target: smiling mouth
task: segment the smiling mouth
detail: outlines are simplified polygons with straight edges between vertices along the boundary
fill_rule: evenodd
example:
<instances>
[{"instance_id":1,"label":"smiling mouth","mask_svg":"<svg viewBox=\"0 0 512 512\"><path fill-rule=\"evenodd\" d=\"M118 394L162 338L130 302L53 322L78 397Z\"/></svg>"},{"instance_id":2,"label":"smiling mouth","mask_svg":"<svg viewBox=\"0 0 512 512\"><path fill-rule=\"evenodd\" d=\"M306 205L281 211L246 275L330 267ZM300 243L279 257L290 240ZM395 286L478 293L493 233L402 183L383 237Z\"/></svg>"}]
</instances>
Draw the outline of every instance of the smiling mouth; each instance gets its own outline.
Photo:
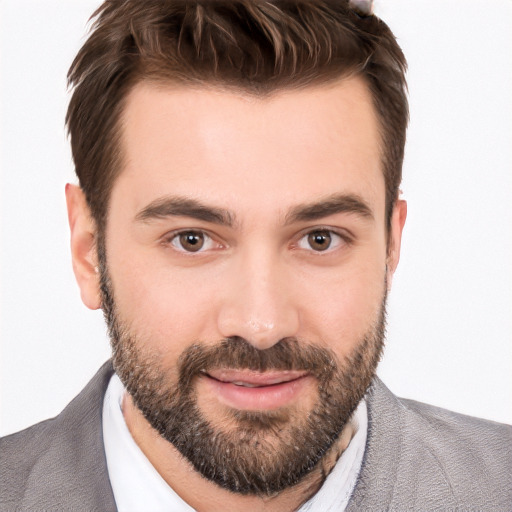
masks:
<instances>
[{"instance_id":1,"label":"smiling mouth","mask_svg":"<svg viewBox=\"0 0 512 512\"><path fill-rule=\"evenodd\" d=\"M242 410L274 410L287 405L297 400L313 377L306 371L285 370L281 371L276 370L261 372L246 370L219 369L210 371L204 373L204 380L215 396L221 403L235 409Z\"/></svg>"},{"instance_id":2,"label":"smiling mouth","mask_svg":"<svg viewBox=\"0 0 512 512\"><path fill-rule=\"evenodd\" d=\"M205 375L219 382L230 384L237 386L252 388L266 387L270 387L293 382L309 374L305 371L294 371L290 370L258 372L250 370L213 370L215 371L206 372Z\"/></svg>"}]
</instances>

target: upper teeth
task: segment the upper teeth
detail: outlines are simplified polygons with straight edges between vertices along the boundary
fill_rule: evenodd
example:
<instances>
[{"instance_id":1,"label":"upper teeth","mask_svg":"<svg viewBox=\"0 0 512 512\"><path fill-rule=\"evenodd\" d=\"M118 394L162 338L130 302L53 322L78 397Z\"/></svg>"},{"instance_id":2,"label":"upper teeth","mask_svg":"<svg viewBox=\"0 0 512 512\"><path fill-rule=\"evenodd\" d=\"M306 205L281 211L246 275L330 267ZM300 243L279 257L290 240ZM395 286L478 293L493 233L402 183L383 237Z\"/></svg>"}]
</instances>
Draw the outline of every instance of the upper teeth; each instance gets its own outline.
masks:
<instances>
[{"instance_id":1,"label":"upper teeth","mask_svg":"<svg viewBox=\"0 0 512 512\"><path fill-rule=\"evenodd\" d=\"M250 388L259 387L258 385L245 382L241 381L232 381L232 384L239 386L250 387Z\"/></svg>"}]
</instances>

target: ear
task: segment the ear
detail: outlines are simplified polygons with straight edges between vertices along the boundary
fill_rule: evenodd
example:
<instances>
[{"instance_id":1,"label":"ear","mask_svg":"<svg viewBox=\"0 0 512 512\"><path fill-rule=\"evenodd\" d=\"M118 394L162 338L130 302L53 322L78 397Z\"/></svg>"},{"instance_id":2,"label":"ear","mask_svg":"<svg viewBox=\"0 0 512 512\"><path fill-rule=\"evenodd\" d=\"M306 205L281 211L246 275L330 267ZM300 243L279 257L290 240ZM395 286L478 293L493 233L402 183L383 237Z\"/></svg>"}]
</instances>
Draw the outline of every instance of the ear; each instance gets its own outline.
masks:
<instances>
[{"instance_id":1,"label":"ear","mask_svg":"<svg viewBox=\"0 0 512 512\"><path fill-rule=\"evenodd\" d=\"M401 245L402 234L407 215L407 202L398 198L393 209L390 227L389 241L387 263L387 275L388 291L391 287L394 274L399 262Z\"/></svg>"},{"instance_id":2,"label":"ear","mask_svg":"<svg viewBox=\"0 0 512 512\"><path fill-rule=\"evenodd\" d=\"M80 289L83 303L89 308L94 310L101 308L101 301L99 277L97 262L96 237L96 224L92 218L83 193L80 187L67 183L65 190L71 238L71 249L74 274Z\"/></svg>"}]
</instances>

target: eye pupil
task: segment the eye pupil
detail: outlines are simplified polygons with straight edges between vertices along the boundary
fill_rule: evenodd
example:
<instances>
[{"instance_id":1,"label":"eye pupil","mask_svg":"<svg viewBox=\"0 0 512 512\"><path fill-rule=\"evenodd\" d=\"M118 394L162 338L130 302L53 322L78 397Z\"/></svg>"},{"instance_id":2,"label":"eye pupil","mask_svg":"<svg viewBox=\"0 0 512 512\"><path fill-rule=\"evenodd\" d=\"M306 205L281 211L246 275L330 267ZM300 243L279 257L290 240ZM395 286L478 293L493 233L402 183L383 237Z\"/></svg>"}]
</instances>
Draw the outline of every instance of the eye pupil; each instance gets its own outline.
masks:
<instances>
[{"instance_id":1,"label":"eye pupil","mask_svg":"<svg viewBox=\"0 0 512 512\"><path fill-rule=\"evenodd\" d=\"M192 232L186 232L180 234L180 243L184 249L190 252L196 252L200 250L203 246L205 241L204 239L204 235L200 233Z\"/></svg>"},{"instance_id":2,"label":"eye pupil","mask_svg":"<svg viewBox=\"0 0 512 512\"><path fill-rule=\"evenodd\" d=\"M308 241L311 248L318 251L322 251L326 250L330 247L332 239L331 234L327 231L316 231L308 234Z\"/></svg>"}]
</instances>

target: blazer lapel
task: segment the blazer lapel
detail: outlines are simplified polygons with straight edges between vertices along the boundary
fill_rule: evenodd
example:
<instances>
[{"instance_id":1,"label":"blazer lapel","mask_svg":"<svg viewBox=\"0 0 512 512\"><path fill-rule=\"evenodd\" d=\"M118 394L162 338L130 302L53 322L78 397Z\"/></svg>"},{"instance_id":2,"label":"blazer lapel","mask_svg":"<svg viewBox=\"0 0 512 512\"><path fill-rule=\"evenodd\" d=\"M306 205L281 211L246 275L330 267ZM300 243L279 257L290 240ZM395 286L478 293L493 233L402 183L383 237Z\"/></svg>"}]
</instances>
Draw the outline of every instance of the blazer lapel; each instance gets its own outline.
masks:
<instances>
[{"instance_id":1,"label":"blazer lapel","mask_svg":"<svg viewBox=\"0 0 512 512\"><path fill-rule=\"evenodd\" d=\"M369 426L366 449L359 478L348 506L345 512L354 512L364 510L441 510L456 509L459 505L437 455L431 449L428 442L430 433L428 423L424 418L408 408L406 403L391 393L379 379L375 377L367 397Z\"/></svg>"}]
</instances>

